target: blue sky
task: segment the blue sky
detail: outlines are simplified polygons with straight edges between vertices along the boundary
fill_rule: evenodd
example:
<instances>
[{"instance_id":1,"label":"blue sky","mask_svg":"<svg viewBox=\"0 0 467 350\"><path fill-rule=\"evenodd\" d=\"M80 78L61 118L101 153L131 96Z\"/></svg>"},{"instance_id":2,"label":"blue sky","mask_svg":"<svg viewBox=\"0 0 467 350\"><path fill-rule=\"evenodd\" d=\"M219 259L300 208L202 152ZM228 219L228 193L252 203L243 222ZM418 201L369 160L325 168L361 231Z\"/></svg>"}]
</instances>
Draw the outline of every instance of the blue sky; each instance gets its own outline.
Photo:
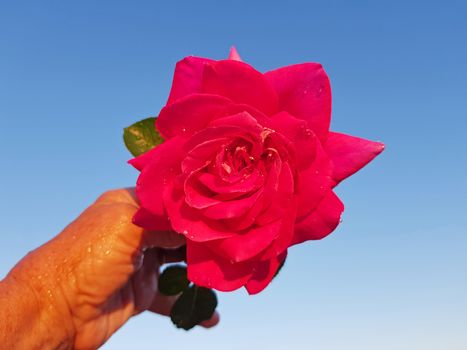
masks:
<instances>
[{"instance_id":1,"label":"blue sky","mask_svg":"<svg viewBox=\"0 0 467 350\"><path fill-rule=\"evenodd\" d=\"M121 140L122 128L143 117L157 114L167 98L175 62L190 54L216 58L226 57L230 45L236 45L243 58L261 70L304 61L321 61L330 76L333 90L333 130L386 142L386 151L364 170L339 186L338 193L346 205L344 221L335 233L324 240L293 248L282 274L260 296L248 297L244 291L220 295L221 326L211 332L200 329L187 333L174 329L168 320L147 313L132 320L108 342L104 349L156 348L188 346L192 349L279 349L362 350L467 349L467 303L467 163L465 135L467 128L467 3L463 1L252 1L178 1L173 3L152 1L4 1L0 1L0 152L2 163L0 175L0 277L4 275L23 255L55 235L106 189L133 185L138 174L125 163L129 156Z\"/></svg>"}]
</instances>

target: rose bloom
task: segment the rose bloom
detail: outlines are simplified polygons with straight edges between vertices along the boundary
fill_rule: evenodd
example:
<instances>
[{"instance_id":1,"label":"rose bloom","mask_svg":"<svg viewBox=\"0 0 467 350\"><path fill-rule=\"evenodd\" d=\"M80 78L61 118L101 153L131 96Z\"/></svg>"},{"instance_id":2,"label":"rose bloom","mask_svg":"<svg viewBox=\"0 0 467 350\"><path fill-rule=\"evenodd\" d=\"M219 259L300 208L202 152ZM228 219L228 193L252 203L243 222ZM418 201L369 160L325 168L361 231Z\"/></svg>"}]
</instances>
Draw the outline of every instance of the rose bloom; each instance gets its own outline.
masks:
<instances>
[{"instance_id":1,"label":"rose bloom","mask_svg":"<svg viewBox=\"0 0 467 350\"><path fill-rule=\"evenodd\" d=\"M359 170L383 150L384 144L329 131L331 112L331 91L328 77L319 63L305 63L283 67L263 74L241 60L233 48L228 59L219 61L196 57L188 57L177 63L168 101L156 120L156 128L166 141L160 145L129 162L141 172L138 179L136 190L141 206L134 218L134 223L148 230L159 231L173 230L186 236L188 278L197 285L224 291L231 291L244 286L250 294L258 293L268 285L286 256L288 247L310 240L321 239L331 233L339 223L344 206L332 190L338 183Z\"/></svg>"}]
</instances>

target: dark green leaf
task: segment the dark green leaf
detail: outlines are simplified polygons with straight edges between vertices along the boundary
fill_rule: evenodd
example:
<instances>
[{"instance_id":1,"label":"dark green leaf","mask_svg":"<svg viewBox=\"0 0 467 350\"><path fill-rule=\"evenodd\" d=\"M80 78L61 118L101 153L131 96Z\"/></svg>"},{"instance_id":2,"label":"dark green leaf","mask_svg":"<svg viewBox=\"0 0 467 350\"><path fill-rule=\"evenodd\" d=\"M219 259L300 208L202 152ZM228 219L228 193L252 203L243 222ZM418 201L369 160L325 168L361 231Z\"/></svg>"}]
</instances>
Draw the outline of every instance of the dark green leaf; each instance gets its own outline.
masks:
<instances>
[{"instance_id":1,"label":"dark green leaf","mask_svg":"<svg viewBox=\"0 0 467 350\"><path fill-rule=\"evenodd\" d=\"M163 142L163 139L156 129L155 126L155 118L151 117L140 121L124 129L124 133L123 137L126 146L133 156L138 156L148 151Z\"/></svg>"},{"instance_id":2,"label":"dark green leaf","mask_svg":"<svg viewBox=\"0 0 467 350\"><path fill-rule=\"evenodd\" d=\"M182 328L188 330L202 322L211 318L217 306L217 298L215 292L211 289L195 286L194 285L185 290L181 296L177 300L173 306L171 312L171 320L178 328Z\"/></svg>"},{"instance_id":3,"label":"dark green leaf","mask_svg":"<svg viewBox=\"0 0 467 350\"><path fill-rule=\"evenodd\" d=\"M187 278L187 272L186 267L179 265L174 265L166 268L159 277L158 286L160 292L165 295L175 295L180 293L188 287L190 282Z\"/></svg>"}]
</instances>

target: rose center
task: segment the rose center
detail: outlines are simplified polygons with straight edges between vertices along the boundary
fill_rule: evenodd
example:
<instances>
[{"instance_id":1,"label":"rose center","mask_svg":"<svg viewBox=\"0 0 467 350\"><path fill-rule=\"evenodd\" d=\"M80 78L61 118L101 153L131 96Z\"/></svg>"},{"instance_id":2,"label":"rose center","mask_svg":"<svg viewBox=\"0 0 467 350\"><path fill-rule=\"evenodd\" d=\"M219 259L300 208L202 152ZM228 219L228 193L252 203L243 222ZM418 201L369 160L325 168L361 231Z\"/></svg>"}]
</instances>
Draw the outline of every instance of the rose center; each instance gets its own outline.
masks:
<instances>
[{"instance_id":1,"label":"rose center","mask_svg":"<svg viewBox=\"0 0 467 350\"><path fill-rule=\"evenodd\" d=\"M250 171L255 160L255 157L251 155L251 145L244 140L235 140L235 141L226 146L224 150L221 152L222 158L220 164L221 171L222 171L224 176L230 176L235 175L246 172Z\"/></svg>"}]
</instances>

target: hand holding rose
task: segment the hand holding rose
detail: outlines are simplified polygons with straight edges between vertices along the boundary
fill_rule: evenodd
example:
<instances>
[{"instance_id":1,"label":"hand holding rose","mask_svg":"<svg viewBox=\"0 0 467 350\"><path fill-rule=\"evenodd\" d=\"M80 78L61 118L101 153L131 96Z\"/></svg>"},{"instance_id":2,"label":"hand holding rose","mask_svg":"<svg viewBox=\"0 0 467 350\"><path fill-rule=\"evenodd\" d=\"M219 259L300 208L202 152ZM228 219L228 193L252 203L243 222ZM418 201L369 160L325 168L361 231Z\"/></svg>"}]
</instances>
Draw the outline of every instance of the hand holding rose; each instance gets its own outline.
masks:
<instances>
[{"instance_id":1,"label":"hand holding rose","mask_svg":"<svg viewBox=\"0 0 467 350\"><path fill-rule=\"evenodd\" d=\"M101 345L132 316L146 310L168 316L175 298L161 295L157 287L159 267L162 263L182 260L185 252L175 249L185 243L183 237L166 232L152 234L132 224L131 219L139 207L131 190L118 190L105 193L60 234L49 242L29 254L19 262L0 284L0 347L7 349L95 349ZM214 326L218 321L218 315L214 314L213 318L201 324L207 327Z\"/></svg>"}]
</instances>

